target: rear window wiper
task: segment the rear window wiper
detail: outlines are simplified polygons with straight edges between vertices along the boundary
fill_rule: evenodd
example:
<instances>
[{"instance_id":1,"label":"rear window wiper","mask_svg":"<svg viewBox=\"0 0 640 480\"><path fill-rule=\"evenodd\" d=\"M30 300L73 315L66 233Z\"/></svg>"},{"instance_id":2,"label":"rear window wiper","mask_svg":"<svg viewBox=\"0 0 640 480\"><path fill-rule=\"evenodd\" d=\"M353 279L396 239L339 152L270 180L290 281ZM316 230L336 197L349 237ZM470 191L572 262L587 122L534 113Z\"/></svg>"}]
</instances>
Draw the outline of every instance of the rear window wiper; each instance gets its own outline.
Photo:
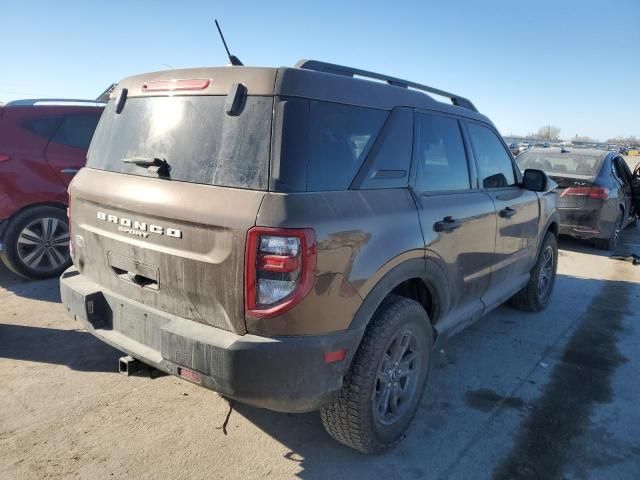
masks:
<instances>
[{"instance_id":1,"label":"rear window wiper","mask_svg":"<svg viewBox=\"0 0 640 480\"><path fill-rule=\"evenodd\" d=\"M157 174L164 177L169 177L170 172L171 168L165 159L156 157L130 157L128 158L123 158L121 162L127 163L131 163L139 166L146 167L149 172Z\"/></svg>"}]
</instances>

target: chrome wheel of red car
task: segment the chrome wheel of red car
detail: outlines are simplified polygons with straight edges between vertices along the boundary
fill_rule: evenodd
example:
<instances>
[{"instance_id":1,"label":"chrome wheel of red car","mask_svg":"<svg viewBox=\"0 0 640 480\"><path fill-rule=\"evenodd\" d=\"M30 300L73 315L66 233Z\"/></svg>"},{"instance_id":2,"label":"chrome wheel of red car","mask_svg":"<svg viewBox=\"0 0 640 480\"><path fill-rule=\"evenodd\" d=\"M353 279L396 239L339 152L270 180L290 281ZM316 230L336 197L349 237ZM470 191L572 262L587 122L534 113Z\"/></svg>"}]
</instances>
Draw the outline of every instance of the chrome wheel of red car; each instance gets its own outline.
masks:
<instances>
[{"instance_id":1,"label":"chrome wheel of red car","mask_svg":"<svg viewBox=\"0 0 640 480\"><path fill-rule=\"evenodd\" d=\"M70 257L69 250L69 232L67 223L55 218L46 217L32 221L22 229L17 240L17 251L19 259L27 266L36 271L44 273L57 270L69 261Z\"/></svg>"}]
</instances>

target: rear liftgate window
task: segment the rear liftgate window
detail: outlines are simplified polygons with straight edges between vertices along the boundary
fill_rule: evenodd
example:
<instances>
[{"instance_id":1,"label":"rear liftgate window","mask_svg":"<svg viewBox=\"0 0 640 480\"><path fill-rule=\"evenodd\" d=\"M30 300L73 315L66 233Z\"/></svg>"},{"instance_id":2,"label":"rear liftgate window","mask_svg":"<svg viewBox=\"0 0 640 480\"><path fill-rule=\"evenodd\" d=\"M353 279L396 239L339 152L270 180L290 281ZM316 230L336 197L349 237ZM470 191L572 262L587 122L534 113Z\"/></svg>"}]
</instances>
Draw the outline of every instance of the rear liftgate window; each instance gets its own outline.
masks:
<instances>
[{"instance_id":1,"label":"rear liftgate window","mask_svg":"<svg viewBox=\"0 0 640 480\"><path fill-rule=\"evenodd\" d=\"M274 176L276 190L288 191L305 190L305 186L297 178L304 173L306 163L306 191L318 191L347 190L375 141L389 113L387 111L312 100L287 99L277 107L283 110L282 134L279 170Z\"/></svg>"},{"instance_id":2,"label":"rear liftgate window","mask_svg":"<svg viewBox=\"0 0 640 480\"><path fill-rule=\"evenodd\" d=\"M227 115L225 111L226 96L173 96L169 97L134 97L127 99L122 112L116 115L114 100L108 103L97 130L88 157L87 167L132 175L159 177L146 165L122 161L126 159L144 158L164 160L170 168L169 180L259 190L267 190L271 124L273 97L246 97L246 102L238 115Z\"/></svg>"}]
</instances>

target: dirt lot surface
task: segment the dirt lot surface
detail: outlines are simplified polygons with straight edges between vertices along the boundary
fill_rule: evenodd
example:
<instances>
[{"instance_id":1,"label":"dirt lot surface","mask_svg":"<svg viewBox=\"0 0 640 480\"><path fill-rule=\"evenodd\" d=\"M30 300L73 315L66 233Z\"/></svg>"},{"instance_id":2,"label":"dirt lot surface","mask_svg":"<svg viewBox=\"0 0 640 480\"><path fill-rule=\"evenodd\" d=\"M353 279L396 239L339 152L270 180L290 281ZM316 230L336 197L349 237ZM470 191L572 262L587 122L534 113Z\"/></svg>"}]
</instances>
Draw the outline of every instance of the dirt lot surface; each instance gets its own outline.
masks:
<instances>
[{"instance_id":1,"label":"dirt lot surface","mask_svg":"<svg viewBox=\"0 0 640 480\"><path fill-rule=\"evenodd\" d=\"M640 479L640 266L613 259L581 242L562 238L557 283L550 307L542 314L526 314L504 305L451 341L437 353L429 390L406 438L394 451L380 457L369 458L336 444L324 432L317 414L284 415L236 404L228 420L226 436L221 427L230 409L227 401L216 394L173 377L125 377L117 373L117 361L121 354L84 333L60 305L57 281L23 282L1 269L0 273L0 479L68 478L169 478L359 478L460 479L557 478ZM640 253L640 227L626 230L619 251Z\"/></svg>"}]
</instances>

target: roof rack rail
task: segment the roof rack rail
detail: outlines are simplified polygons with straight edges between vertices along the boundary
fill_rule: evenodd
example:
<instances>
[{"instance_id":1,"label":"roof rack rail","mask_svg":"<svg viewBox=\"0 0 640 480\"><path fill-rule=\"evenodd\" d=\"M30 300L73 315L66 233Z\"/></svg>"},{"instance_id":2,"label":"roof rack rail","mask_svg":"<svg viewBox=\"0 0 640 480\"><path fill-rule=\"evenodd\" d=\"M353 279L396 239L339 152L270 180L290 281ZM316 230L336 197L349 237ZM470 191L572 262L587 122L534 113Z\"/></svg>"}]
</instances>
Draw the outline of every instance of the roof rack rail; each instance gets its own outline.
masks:
<instances>
[{"instance_id":1,"label":"roof rack rail","mask_svg":"<svg viewBox=\"0 0 640 480\"><path fill-rule=\"evenodd\" d=\"M60 105L95 106L102 106L106 103L104 102L96 100L78 99L67 99L46 98L34 99L15 100L7 103L3 106L31 106L40 104L49 105Z\"/></svg>"},{"instance_id":2,"label":"roof rack rail","mask_svg":"<svg viewBox=\"0 0 640 480\"><path fill-rule=\"evenodd\" d=\"M351 77L357 76L384 81L390 85L405 88L411 88L449 98L453 105L469 109L477 113L478 111L471 101L461 96L421 84L378 73L330 63L314 60L306 60L304 59L297 62L295 67L303 69Z\"/></svg>"}]
</instances>

